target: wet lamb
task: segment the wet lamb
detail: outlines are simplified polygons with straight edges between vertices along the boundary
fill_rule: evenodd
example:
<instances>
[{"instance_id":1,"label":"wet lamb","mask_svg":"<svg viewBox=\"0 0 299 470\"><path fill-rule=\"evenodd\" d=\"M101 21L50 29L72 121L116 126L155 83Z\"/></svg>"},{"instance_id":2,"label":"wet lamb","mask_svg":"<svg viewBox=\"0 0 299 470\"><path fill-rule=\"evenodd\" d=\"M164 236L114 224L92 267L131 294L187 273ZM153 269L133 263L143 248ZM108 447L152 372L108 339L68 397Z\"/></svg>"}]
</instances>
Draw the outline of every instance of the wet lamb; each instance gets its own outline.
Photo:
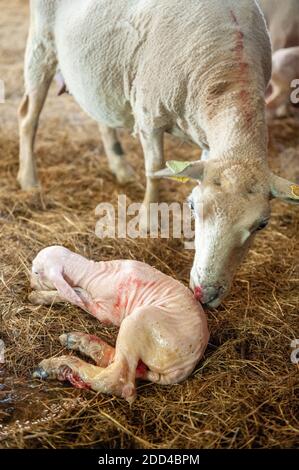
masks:
<instances>
[{"instance_id":1,"label":"wet lamb","mask_svg":"<svg viewBox=\"0 0 299 470\"><path fill-rule=\"evenodd\" d=\"M171 384L180 382L189 376L202 356L208 343L209 335L205 313L188 288L175 280L144 263L131 260L104 261L96 262L87 259L60 246L52 246L42 250L33 261L31 279L31 285L34 290L29 296L31 303L45 305L57 302L68 301L88 312L102 322L120 326L115 348L109 345L99 338L83 333L62 334L59 341L69 349L79 351L92 359L96 365L90 364L75 356L55 357L43 360L34 373L34 377L67 380L77 387L121 396L130 402L134 400L136 393L135 380L139 378L160 384Z\"/></svg>"}]
</instances>

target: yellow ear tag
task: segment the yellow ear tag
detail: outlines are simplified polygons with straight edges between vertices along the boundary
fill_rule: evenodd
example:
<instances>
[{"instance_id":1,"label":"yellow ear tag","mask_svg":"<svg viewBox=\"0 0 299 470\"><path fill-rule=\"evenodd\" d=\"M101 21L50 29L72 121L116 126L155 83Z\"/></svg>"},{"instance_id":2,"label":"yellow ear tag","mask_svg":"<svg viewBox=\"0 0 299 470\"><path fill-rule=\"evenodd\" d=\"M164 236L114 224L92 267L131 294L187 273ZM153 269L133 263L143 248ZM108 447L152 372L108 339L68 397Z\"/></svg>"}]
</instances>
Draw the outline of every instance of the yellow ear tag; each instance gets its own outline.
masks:
<instances>
[{"instance_id":1,"label":"yellow ear tag","mask_svg":"<svg viewBox=\"0 0 299 470\"><path fill-rule=\"evenodd\" d=\"M186 162L178 161L171 160L166 162L166 166L175 174L178 174L182 172L188 167L190 166L190 162ZM175 176L170 176L170 178L182 183L184 183L190 180L190 178L188 177L183 176L179 176L173 175Z\"/></svg>"},{"instance_id":2,"label":"yellow ear tag","mask_svg":"<svg viewBox=\"0 0 299 470\"><path fill-rule=\"evenodd\" d=\"M291 188L292 196L293 194L294 199L299 199L299 185L293 185L289 188Z\"/></svg>"},{"instance_id":3,"label":"yellow ear tag","mask_svg":"<svg viewBox=\"0 0 299 470\"><path fill-rule=\"evenodd\" d=\"M172 176L169 177L174 180L182 183L186 183L186 182L190 181L190 178L186 177Z\"/></svg>"}]
</instances>

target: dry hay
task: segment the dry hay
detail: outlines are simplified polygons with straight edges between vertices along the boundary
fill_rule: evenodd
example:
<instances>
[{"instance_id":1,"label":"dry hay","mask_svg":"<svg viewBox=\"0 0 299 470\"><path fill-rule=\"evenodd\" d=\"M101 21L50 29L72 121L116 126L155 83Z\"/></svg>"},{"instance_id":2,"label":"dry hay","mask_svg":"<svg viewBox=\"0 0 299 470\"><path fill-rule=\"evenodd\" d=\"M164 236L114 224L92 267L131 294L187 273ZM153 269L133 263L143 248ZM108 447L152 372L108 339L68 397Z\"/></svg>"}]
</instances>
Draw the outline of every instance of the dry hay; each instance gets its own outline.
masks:
<instances>
[{"instance_id":1,"label":"dry hay","mask_svg":"<svg viewBox=\"0 0 299 470\"><path fill-rule=\"evenodd\" d=\"M291 340L299 337L298 314L298 233L299 213L296 207L273 203L273 215L270 227L258 237L249 256L237 274L231 294L218 310L208 312L211 340L205 356L192 376L182 384L166 387L143 383L138 387L138 398L131 408L122 400L72 388L55 382L41 383L30 378L31 371L41 359L63 351L57 340L61 333L76 330L99 334L113 343L115 330L103 327L95 320L73 306L34 307L28 303L28 270L33 257L43 246L59 243L95 259L135 258L148 263L186 283L192 262L193 253L182 249L182 242L174 240L99 240L94 234L95 219L94 210L98 202L109 200L115 203L121 190L108 170L96 126L75 105L71 97L56 98L52 89L43 117L37 144L38 161L42 190L26 194L19 190L15 181L18 149L15 112L22 90L20 73L27 25L25 19L26 2L14 0L2 4L1 45L4 59L1 74L7 81L7 104L1 105L0 154L0 178L1 315L0 336L6 343L6 365L1 374L0 397L0 447L97 447L218 448L297 447L299 442L298 401L298 367L290 362ZM293 119L275 122L271 128L270 155L273 166L293 175L296 169L284 168L284 162L277 156L289 152L298 157L299 125ZM143 193L144 177L140 146L124 131L122 135L125 148L140 178L126 189L129 201L140 201ZM168 138L166 148L168 158L196 158L198 150ZM165 182L163 196L165 200L184 200L191 186ZM12 32L16 32L15 39L11 42Z\"/></svg>"}]
</instances>

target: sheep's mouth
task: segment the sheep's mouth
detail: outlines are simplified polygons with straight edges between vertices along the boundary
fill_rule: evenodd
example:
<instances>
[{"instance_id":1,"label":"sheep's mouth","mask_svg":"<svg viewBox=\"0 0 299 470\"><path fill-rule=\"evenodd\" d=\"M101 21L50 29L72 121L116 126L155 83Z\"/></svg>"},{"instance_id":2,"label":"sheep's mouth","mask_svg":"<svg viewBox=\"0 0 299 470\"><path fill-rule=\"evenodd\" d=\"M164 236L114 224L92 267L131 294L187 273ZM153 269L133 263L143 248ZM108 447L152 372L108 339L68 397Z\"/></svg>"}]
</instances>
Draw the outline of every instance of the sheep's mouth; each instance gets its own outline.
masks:
<instances>
[{"instance_id":1,"label":"sheep's mouth","mask_svg":"<svg viewBox=\"0 0 299 470\"><path fill-rule=\"evenodd\" d=\"M205 307L215 309L219 307L223 299L222 297L217 297L219 298L214 299L211 301L205 304L202 305Z\"/></svg>"}]
</instances>

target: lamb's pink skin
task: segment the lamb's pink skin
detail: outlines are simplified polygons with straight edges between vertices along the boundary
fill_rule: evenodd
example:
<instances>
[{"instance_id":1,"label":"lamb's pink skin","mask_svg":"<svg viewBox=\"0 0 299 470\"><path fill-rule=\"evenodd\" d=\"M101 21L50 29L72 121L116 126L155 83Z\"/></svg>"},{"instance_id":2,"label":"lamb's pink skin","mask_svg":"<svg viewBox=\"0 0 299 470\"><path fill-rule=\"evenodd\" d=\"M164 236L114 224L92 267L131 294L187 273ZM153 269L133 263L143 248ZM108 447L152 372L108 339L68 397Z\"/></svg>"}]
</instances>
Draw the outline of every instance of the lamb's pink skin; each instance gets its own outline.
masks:
<instances>
[{"instance_id":1,"label":"lamb's pink skin","mask_svg":"<svg viewBox=\"0 0 299 470\"><path fill-rule=\"evenodd\" d=\"M178 377L178 381L189 374L202 356L208 342L209 336L206 316L200 304L194 297L191 291L179 282L144 263L132 260L103 261L97 262L91 261L60 246L54 246L43 249L33 261L31 286L40 289L54 289L55 272L61 272L64 278L70 286L83 288L91 298L85 305L85 309L102 322L108 322L119 326L125 318L143 306L153 307L153 329L163 345L163 331L168 330L168 344L165 350L174 352L163 358L161 366L157 362L153 365L150 360L146 361L142 359L150 370L152 365L155 372L164 373L177 368L181 371ZM144 321L149 322L149 314L145 318L140 314L140 325L141 329ZM157 306L161 312L161 320L157 321ZM132 340L132 348L138 340L135 336Z\"/></svg>"}]
</instances>

